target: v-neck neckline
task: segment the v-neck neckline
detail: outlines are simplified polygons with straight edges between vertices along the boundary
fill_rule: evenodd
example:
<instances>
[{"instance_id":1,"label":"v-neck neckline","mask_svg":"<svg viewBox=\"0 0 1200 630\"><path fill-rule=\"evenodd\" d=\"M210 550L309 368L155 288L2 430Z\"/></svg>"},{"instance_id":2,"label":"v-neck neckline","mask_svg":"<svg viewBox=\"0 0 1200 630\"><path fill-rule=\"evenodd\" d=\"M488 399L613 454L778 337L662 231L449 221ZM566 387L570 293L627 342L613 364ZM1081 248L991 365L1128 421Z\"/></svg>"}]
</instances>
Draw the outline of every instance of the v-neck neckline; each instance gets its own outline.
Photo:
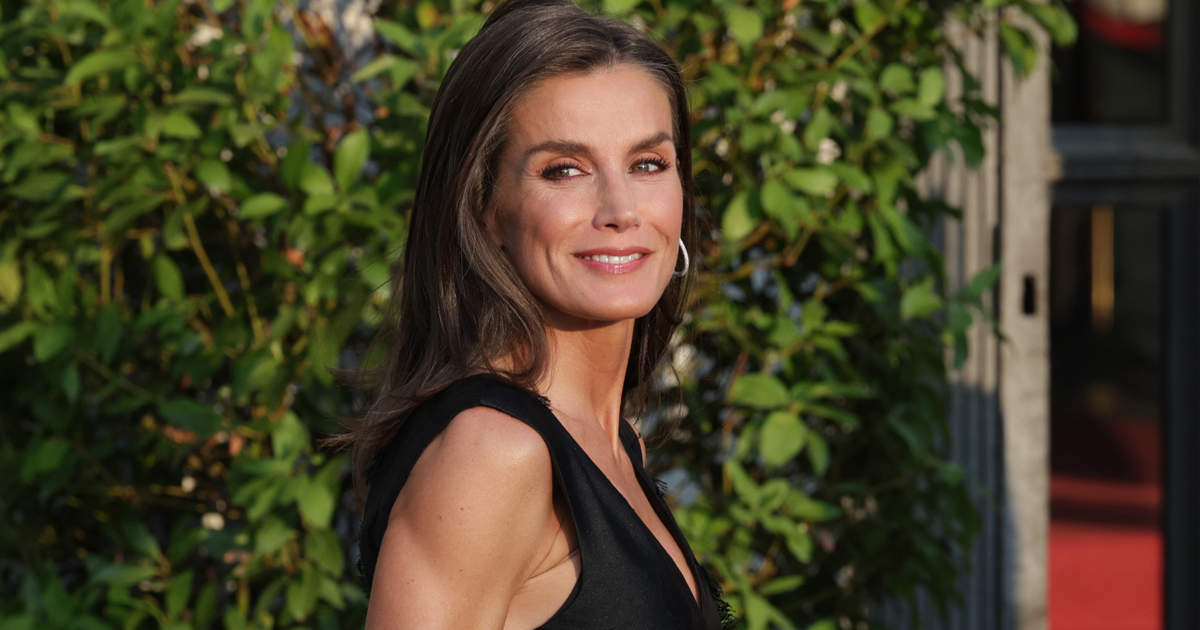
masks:
<instances>
[{"instance_id":1,"label":"v-neck neckline","mask_svg":"<svg viewBox=\"0 0 1200 630\"><path fill-rule=\"evenodd\" d=\"M676 577L676 581L695 610L703 617L703 584L697 569L698 563L690 552L690 548L682 540L682 533L674 523L663 515L651 494L652 489L647 486L647 478L644 470L639 470L624 436L619 434L620 441L642 492L650 506L680 550L696 585L696 591L694 595L681 568L627 498L578 442L545 401L539 397L539 401L565 435L570 443L581 455L593 472L599 475L610 490L619 498L620 502L641 528L642 533L649 537L661 558L671 566ZM621 417L619 432L623 433L630 430L625 419Z\"/></svg>"}]
</instances>

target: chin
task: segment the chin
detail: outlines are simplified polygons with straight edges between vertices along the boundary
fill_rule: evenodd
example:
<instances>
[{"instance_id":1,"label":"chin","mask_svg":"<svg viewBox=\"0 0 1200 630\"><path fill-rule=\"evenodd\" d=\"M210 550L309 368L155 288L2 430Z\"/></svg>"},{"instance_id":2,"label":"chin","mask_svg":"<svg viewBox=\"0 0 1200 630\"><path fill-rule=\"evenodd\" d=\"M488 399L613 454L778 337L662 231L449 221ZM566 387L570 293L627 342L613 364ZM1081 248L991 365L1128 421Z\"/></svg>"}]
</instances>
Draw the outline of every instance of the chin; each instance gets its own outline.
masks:
<instances>
[{"instance_id":1,"label":"chin","mask_svg":"<svg viewBox=\"0 0 1200 630\"><path fill-rule=\"evenodd\" d=\"M649 313L657 303L658 299L652 301L644 300L628 300L614 299L600 301L590 304L580 304L565 310L568 315L575 319L587 321L610 323L636 319Z\"/></svg>"}]
</instances>

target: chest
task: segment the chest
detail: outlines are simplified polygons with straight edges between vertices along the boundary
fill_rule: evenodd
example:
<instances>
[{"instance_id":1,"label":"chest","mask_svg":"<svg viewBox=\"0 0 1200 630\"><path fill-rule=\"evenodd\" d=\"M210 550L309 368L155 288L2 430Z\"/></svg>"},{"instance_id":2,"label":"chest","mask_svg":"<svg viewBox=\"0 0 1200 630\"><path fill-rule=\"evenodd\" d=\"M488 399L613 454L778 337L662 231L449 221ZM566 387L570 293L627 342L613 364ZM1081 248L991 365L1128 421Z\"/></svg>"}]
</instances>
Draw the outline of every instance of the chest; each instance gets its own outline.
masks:
<instances>
[{"instance_id":1,"label":"chest","mask_svg":"<svg viewBox=\"0 0 1200 630\"><path fill-rule=\"evenodd\" d=\"M619 514L623 511L628 511L636 533L646 534L656 544L657 550L668 557L695 600L699 599L697 583L686 554L665 519L671 519L666 506L643 467L641 450L636 438L629 426L622 426L622 441L615 449L602 431L589 432L567 428L581 454L587 458L583 470L594 473L596 489L602 496L611 490L609 509ZM569 527L570 523L564 523L564 531Z\"/></svg>"}]
</instances>

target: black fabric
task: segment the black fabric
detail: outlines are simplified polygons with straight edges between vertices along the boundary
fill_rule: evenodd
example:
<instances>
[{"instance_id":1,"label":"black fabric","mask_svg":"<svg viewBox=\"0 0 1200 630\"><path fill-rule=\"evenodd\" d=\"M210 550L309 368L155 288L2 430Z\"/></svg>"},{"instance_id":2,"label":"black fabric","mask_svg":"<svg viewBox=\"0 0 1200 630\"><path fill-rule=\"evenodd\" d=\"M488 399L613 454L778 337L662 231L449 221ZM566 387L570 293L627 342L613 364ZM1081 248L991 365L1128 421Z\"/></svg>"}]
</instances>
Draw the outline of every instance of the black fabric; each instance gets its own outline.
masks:
<instances>
[{"instance_id":1,"label":"black fabric","mask_svg":"<svg viewBox=\"0 0 1200 630\"><path fill-rule=\"evenodd\" d=\"M667 506L644 469L637 438L632 428L623 420L619 434L645 495L685 554L696 581L701 600L697 603L676 565L630 505L560 423L540 396L486 374L463 379L411 412L397 436L383 451L371 474L360 543L363 570L368 592L391 507L422 451L459 412L475 406L491 407L526 423L541 435L551 455L556 487L565 499L577 537L581 570L573 590L542 630L590 630L681 629L716 630L722 627L725 606L711 590L712 580L694 557Z\"/></svg>"}]
</instances>

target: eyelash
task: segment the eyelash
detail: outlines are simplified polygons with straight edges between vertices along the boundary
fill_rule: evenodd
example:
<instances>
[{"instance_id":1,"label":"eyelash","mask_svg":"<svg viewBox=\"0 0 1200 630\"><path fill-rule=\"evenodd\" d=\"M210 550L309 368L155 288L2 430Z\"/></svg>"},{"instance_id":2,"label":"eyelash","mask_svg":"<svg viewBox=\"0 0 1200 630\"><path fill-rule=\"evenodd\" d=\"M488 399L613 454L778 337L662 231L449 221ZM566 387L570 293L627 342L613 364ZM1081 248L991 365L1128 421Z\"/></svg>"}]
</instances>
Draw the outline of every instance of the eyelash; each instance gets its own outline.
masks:
<instances>
[{"instance_id":1,"label":"eyelash","mask_svg":"<svg viewBox=\"0 0 1200 630\"><path fill-rule=\"evenodd\" d=\"M543 169L540 175L545 179L556 180L566 179L569 176L555 176L554 174L560 170L572 168L582 170L573 163L562 162L554 164ZM666 171L670 166L666 161L659 158L646 158L638 162L635 167L644 164L652 164L657 167L658 171L641 171L646 174Z\"/></svg>"}]
</instances>

